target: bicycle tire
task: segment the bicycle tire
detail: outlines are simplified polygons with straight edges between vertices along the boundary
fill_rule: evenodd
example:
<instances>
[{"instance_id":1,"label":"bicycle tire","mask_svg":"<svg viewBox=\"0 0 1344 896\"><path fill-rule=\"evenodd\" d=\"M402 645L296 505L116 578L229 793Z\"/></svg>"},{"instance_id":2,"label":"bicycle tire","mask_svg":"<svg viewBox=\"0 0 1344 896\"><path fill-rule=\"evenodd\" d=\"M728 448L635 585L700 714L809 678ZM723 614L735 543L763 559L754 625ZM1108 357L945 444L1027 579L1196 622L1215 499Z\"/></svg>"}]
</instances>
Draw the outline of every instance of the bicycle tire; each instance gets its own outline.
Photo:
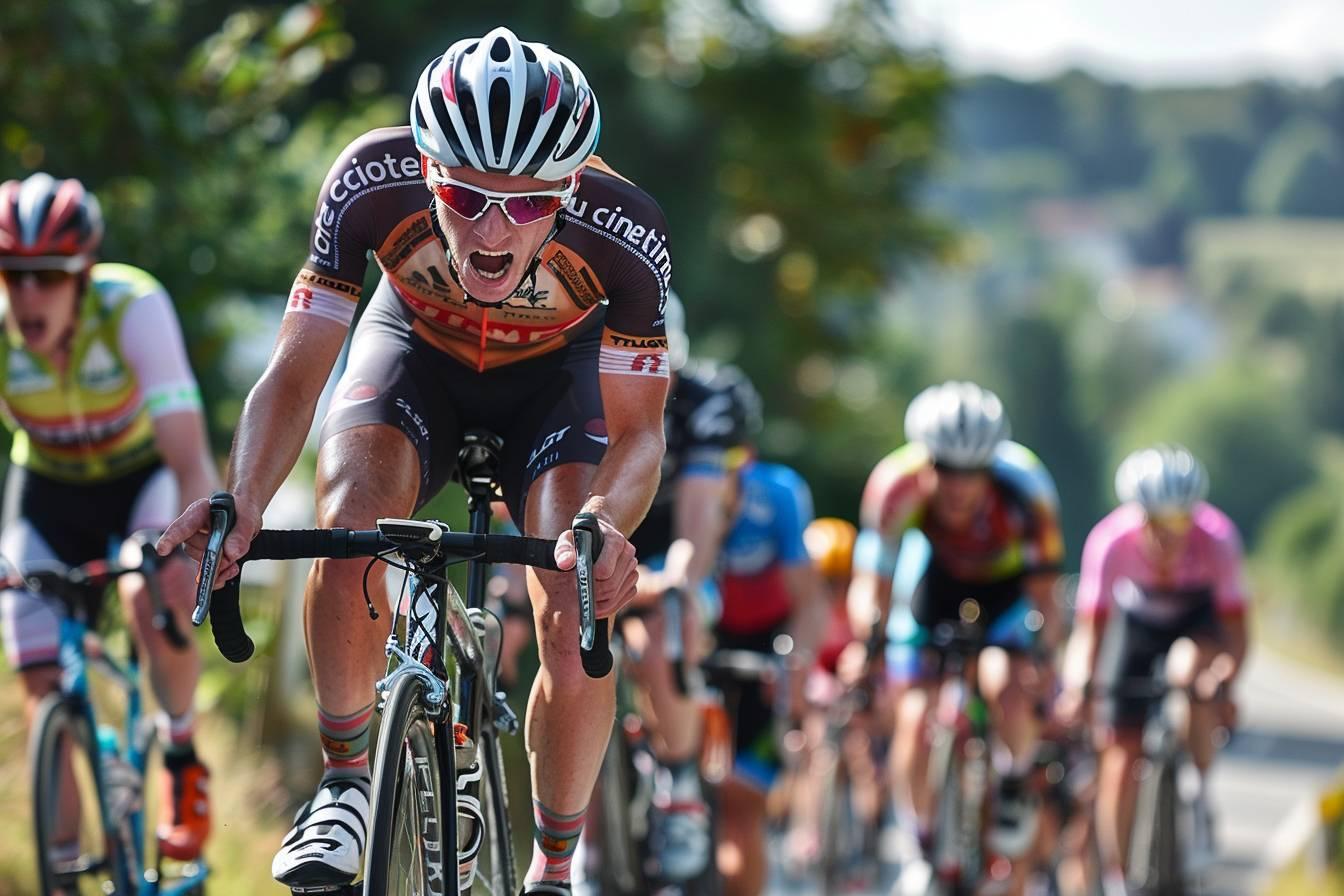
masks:
<instances>
[{"instance_id":1,"label":"bicycle tire","mask_svg":"<svg viewBox=\"0 0 1344 896\"><path fill-rule=\"evenodd\" d=\"M501 745L492 727L482 731L477 746L477 756L482 768L479 797L484 824L482 849L477 858L476 879L472 884L470 893L483 892L493 894L512 894L518 891L517 874L509 814L507 791Z\"/></svg>"},{"instance_id":2,"label":"bicycle tire","mask_svg":"<svg viewBox=\"0 0 1344 896\"><path fill-rule=\"evenodd\" d=\"M642 872L641 849L633 838L630 814L632 797L631 779L635 773L631 749L619 717L609 738L599 776L599 846L602 863L598 876L601 896L636 896L646 891L646 882Z\"/></svg>"},{"instance_id":3,"label":"bicycle tire","mask_svg":"<svg viewBox=\"0 0 1344 896\"><path fill-rule=\"evenodd\" d=\"M102 777L98 747L89 719L81 707L62 695L54 693L45 697L39 705L29 739L29 762L34 825L34 839L40 892L45 896L59 890L68 893L74 877L74 889L80 890L79 879L93 879L97 887L89 892L107 892L107 886L116 894L133 894L131 864L127 861L126 846L117 832L108 830L101 793ZM80 844L101 844L102 855L81 855L74 865L85 870L71 872L54 866L50 859L52 842L58 808L61 773L61 754L68 739L71 749L70 759L81 808ZM84 831L84 821L97 819L97 831ZM97 812L88 815L90 806L97 806Z\"/></svg>"},{"instance_id":4,"label":"bicycle tire","mask_svg":"<svg viewBox=\"0 0 1344 896\"><path fill-rule=\"evenodd\" d=\"M948 730L935 739L930 758L930 780L940 782L938 803L933 828L933 842L929 857L932 867L927 896L960 896L965 875L960 850L961 814L963 810L962 780L963 774L961 740Z\"/></svg>"},{"instance_id":5,"label":"bicycle tire","mask_svg":"<svg viewBox=\"0 0 1344 896\"><path fill-rule=\"evenodd\" d=\"M1157 813L1153 827L1156 886L1155 891L1167 896L1183 896L1185 889L1184 871L1182 859L1181 838L1178 822L1179 800L1177 776L1179 764L1174 757L1169 757L1161 766L1157 783Z\"/></svg>"},{"instance_id":6,"label":"bicycle tire","mask_svg":"<svg viewBox=\"0 0 1344 896\"><path fill-rule=\"evenodd\" d=\"M855 834L860 831L862 824L855 811L850 780L845 770L846 762L840 747L832 742L836 754L824 784L824 795L819 862L821 882L825 893L839 893L849 876L856 859L862 856L863 843L855 841Z\"/></svg>"},{"instance_id":7,"label":"bicycle tire","mask_svg":"<svg viewBox=\"0 0 1344 896\"><path fill-rule=\"evenodd\" d=\"M455 787L442 787L443 780L454 781L453 750L441 743L442 726L431 726L423 700L424 683L414 675L406 675L396 680L384 707L373 772L372 811L364 874L364 896L400 896L411 892L439 896L457 893L457 800ZM445 848L452 844L451 858ZM418 885L408 890L414 880Z\"/></svg>"}]
</instances>

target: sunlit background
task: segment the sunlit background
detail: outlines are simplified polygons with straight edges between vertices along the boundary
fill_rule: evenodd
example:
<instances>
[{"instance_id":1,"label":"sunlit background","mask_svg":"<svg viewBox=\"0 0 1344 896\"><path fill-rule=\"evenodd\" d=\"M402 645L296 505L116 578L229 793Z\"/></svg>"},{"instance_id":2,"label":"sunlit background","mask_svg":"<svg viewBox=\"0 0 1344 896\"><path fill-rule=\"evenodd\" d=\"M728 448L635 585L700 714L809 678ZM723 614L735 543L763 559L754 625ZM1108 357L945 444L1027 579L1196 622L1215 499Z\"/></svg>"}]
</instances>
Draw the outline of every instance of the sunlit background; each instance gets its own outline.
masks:
<instances>
[{"instance_id":1,"label":"sunlit background","mask_svg":"<svg viewBox=\"0 0 1344 896\"><path fill-rule=\"evenodd\" d=\"M40 170L84 179L101 197L109 223L105 257L144 266L165 282L182 315L222 458L245 394L267 359L283 299L305 250L317 187L341 147L367 128L404 123L409 88L423 64L452 41L502 22L575 58L593 82L605 112L601 155L663 204L673 233L674 283L688 305L694 352L741 364L768 400L762 453L806 473L820 512L853 518L863 481L877 459L900 443L904 404L923 385L952 376L977 380L1003 395L1018 438L1039 452L1059 483L1072 564L1089 527L1110 508L1113 466L1128 450L1155 440L1185 441L1210 467L1213 497L1243 529L1254 570L1258 659L1247 675L1245 729L1218 778L1227 859L1220 891L1331 887L1297 860L1315 832L1315 800L1343 759L1344 515L1344 5L1334 0L1131 0L834 0L578 0L574 2L217 4L196 0L67 0L0 5L0 179ZM313 779L318 758L294 599L300 571L273 571L278 583L249 600L265 654L242 672L215 664L204 689L220 825L214 847L224 892L270 892L266 867L294 803ZM0 691L0 803L25 807L17 692L7 678ZM0 843L0 894L33 891L25 826ZM298 524L308 513L309 455L268 522ZM433 510L457 514L455 493Z\"/></svg>"}]
</instances>

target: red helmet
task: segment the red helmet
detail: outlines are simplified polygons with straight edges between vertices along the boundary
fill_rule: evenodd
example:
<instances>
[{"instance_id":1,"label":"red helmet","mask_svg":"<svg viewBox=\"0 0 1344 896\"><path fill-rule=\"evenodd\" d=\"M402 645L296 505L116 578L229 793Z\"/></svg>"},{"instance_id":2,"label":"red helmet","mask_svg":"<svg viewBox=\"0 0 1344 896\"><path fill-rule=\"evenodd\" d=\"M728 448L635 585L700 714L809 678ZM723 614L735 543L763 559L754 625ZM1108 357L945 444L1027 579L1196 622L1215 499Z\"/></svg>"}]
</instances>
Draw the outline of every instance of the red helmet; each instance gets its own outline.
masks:
<instances>
[{"instance_id":1,"label":"red helmet","mask_svg":"<svg viewBox=\"0 0 1344 896\"><path fill-rule=\"evenodd\" d=\"M0 184L0 269L61 269L77 273L90 264L100 244L103 233L103 221L100 207L95 197L76 179L57 180L40 171L22 181L12 180Z\"/></svg>"}]
</instances>

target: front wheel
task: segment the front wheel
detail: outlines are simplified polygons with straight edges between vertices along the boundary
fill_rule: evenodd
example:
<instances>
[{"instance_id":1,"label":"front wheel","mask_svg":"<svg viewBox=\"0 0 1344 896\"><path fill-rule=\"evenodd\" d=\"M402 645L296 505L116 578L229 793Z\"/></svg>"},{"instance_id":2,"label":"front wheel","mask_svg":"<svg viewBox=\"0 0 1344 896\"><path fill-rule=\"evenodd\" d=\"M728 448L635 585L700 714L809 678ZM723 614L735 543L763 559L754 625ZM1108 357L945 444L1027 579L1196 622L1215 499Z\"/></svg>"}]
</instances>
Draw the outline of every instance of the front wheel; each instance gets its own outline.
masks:
<instances>
[{"instance_id":1,"label":"front wheel","mask_svg":"<svg viewBox=\"0 0 1344 896\"><path fill-rule=\"evenodd\" d=\"M396 681L383 711L373 777L371 831L365 865L364 896L446 896L457 893L456 830L457 809L455 787L443 788L442 780L453 780L453 750L446 738L437 737L424 709L422 680L407 674Z\"/></svg>"},{"instance_id":2,"label":"front wheel","mask_svg":"<svg viewBox=\"0 0 1344 896\"><path fill-rule=\"evenodd\" d=\"M59 694L49 694L39 706L29 740L29 760L39 886L43 896L54 894L133 894L131 867L127 853L129 846L106 822L100 791L102 775L97 741L84 707Z\"/></svg>"}]
</instances>

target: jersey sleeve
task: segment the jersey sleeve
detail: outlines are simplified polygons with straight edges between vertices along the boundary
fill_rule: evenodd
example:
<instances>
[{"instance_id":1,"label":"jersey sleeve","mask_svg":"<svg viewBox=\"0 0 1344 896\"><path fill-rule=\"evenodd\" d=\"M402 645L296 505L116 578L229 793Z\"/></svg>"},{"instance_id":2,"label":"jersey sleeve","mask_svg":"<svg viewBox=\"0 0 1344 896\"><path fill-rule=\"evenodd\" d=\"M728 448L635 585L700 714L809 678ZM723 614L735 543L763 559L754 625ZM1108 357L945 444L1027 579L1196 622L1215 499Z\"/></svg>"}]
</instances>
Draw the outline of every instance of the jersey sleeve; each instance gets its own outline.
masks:
<instances>
[{"instance_id":1,"label":"jersey sleeve","mask_svg":"<svg viewBox=\"0 0 1344 896\"><path fill-rule=\"evenodd\" d=\"M1219 614L1226 617L1242 615L1248 610L1249 592L1245 578L1244 555L1240 535L1231 520L1224 517L1222 531L1214 543L1214 590L1215 606Z\"/></svg>"},{"instance_id":2,"label":"jersey sleeve","mask_svg":"<svg viewBox=\"0 0 1344 896\"><path fill-rule=\"evenodd\" d=\"M200 411L202 406L200 391L189 362L179 322L171 301L165 291L159 288L132 299L122 316L118 331L118 345L122 356L134 371L150 416L155 418L180 411Z\"/></svg>"},{"instance_id":3,"label":"jersey sleeve","mask_svg":"<svg viewBox=\"0 0 1344 896\"><path fill-rule=\"evenodd\" d=\"M367 268L369 251L376 249L377 221L373 212L377 196L383 189L416 187L422 177L417 157L405 153L404 129L386 128L367 132L342 150L330 169L319 194L310 231L309 258L294 281L285 312L309 314L349 325L354 317Z\"/></svg>"},{"instance_id":4,"label":"jersey sleeve","mask_svg":"<svg viewBox=\"0 0 1344 896\"><path fill-rule=\"evenodd\" d=\"M584 215L571 220L567 226L585 227L593 238L616 244L603 280L606 289L607 307L599 365L601 373L664 377L669 376L664 310L672 269L671 253L664 214L652 198L630 183L620 180L618 189L594 193L591 206L584 206Z\"/></svg>"},{"instance_id":5,"label":"jersey sleeve","mask_svg":"<svg viewBox=\"0 0 1344 896\"><path fill-rule=\"evenodd\" d=\"M1057 571L1064 561L1065 550L1059 518L1059 497L1053 478L1041 460L1027 448L1016 442L1009 441L1001 444L996 452L992 468L995 478L1004 483L1018 496L1030 518L1030 522L1023 547L1023 571L1028 574Z\"/></svg>"},{"instance_id":6,"label":"jersey sleeve","mask_svg":"<svg viewBox=\"0 0 1344 896\"><path fill-rule=\"evenodd\" d=\"M1081 619L1103 618L1108 614L1113 597L1115 581L1114 539L1108 534L1108 527L1104 519L1089 535L1084 545L1079 580L1075 598L1075 615Z\"/></svg>"},{"instance_id":7,"label":"jersey sleeve","mask_svg":"<svg viewBox=\"0 0 1344 896\"><path fill-rule=\"evenodd\" d=\"M774 487L776 509L775 522L781 563L787 567L811 562L804 539L804 531L813 518L813 502L810 490L805 481L795 471L783 469L775 480Z\"/></svg>"}]
</instances>

